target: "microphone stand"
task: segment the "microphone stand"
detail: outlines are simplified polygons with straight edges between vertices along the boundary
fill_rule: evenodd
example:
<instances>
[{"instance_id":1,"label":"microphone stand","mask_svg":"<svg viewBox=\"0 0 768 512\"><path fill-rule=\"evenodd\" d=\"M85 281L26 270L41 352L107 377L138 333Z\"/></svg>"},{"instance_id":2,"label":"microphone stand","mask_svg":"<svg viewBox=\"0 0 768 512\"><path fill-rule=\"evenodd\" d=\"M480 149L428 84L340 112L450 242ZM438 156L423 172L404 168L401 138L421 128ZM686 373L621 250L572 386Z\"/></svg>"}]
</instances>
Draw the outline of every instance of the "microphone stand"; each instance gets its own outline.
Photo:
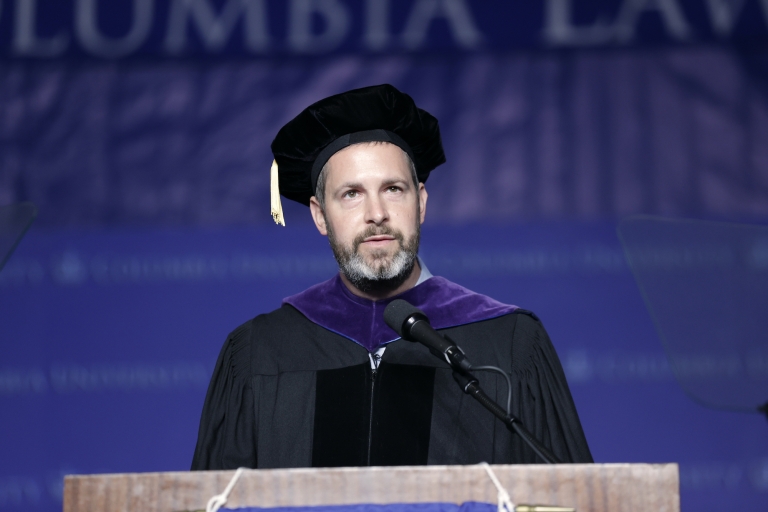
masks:
<instances>
[{"instance_id":1,"label":"microphone stand","mask_svg":"<svg viewBox=\"0 0 768 512\"><path fill-rule=\"evenodd\" d=\"M505 424L508 429L518 434L529 447L542 459L549 464L560 463L556 456L532 436L522 425L520 420L508 413L481 390L478 380L469 372L473 367L457 344L448 337L442 335L433 329L424 313L402 299L396 299L387 305L384 312L384 318L387 325L405 339L425 345L431 353L451 366L454 378L464 392L470 395ZM502 372L505 376L512 392L508 375L501 369L494 367L475 367L475 369L484 369Z\"/></svg>"},{"instance_id":2,"label":"microphone stand","mask_svg":"<svg viewBox=\"0 0 768 512\"><path fill-rule=\"evenodd\" d=\"M507 413L505 409L500 406L493 400L480 388L479 381L469 372L454 369L453 374L454 379L463 391L473 397L482 405L499 419L512 431L519 435L528 446L543 460L549 464L556 464L561 462L550 450L543 445L530 433L523 427L519 419L512 415Z\"/></svg>"}]
</instances>

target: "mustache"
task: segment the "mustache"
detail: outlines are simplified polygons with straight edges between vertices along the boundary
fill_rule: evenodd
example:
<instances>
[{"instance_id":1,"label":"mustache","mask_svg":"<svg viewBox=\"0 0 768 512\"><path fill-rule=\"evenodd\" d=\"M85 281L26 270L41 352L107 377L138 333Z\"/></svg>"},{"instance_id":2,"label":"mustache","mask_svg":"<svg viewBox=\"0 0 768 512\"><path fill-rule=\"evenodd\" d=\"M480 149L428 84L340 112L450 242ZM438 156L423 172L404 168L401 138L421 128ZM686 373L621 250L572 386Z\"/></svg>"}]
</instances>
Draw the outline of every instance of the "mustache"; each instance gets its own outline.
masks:
<instances>
[{"instance_id":1,"label":"mustache","mask_svg":"<svg viewBox=\"0 0 768 512\"><path fill-rule=\"evenodd\" d=\"M363 243L365 239L374 236L383 236L381 235L391 236L397 240L402 245L404 241L404 235L399 231L387 226L376 226L372 225L364 231L354 238L353 245L354 251L357 252L359 245Z\"/></svg>"}]
</instances>

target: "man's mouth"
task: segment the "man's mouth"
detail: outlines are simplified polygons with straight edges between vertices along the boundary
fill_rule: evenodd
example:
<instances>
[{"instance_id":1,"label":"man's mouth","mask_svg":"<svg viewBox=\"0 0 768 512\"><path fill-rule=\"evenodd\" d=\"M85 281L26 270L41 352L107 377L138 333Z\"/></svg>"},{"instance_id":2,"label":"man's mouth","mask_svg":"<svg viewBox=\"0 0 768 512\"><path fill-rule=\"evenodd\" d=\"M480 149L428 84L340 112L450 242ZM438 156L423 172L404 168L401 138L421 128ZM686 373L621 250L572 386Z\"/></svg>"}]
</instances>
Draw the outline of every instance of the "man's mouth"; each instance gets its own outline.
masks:
<instances>
[{"instance_id":1,"label":"man's mouth","mask_svg":"<svg viewBox=\"0 0 768 512\"><path fill-rule=\"evenodd\" d=\"M374 236L368 237L363 240L363 241L367 243L370 242L379 242L395 240L395 237L394 237L390 235L376 235Z\"/></svg>"}]
</instances>

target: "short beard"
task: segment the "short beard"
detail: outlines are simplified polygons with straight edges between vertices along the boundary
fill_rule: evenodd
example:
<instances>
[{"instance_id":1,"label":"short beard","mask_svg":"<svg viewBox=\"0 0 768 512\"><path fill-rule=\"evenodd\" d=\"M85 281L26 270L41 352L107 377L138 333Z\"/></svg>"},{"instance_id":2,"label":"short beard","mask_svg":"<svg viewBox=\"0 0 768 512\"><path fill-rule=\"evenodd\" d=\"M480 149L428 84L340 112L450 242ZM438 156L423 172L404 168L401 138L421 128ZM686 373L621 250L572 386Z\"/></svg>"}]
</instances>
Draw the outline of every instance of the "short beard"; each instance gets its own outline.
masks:
<instances>
[{"instance_id":1,"label":"short beard","mask_svg":"<svg viewBox=\"0 0 768 512\"><path fill-rule=\"evenodd\" d=\"M402 233L385 226L377 227L372 225L354 239L351 247L344 246L336 238L331 225L326 219L329 242L342 274L358 289L367 293L383 293L397 289L412 273L417 257L420 240L420 225L417 221L415 233L406 241ZM367 237L385 235L394 237L398 241L399 248L392 258L388 261L384 252L380 251L373 252L371 256L374 260L375 268L368 264L359 252L359 247Z\"/></svg>"}]
</instances>

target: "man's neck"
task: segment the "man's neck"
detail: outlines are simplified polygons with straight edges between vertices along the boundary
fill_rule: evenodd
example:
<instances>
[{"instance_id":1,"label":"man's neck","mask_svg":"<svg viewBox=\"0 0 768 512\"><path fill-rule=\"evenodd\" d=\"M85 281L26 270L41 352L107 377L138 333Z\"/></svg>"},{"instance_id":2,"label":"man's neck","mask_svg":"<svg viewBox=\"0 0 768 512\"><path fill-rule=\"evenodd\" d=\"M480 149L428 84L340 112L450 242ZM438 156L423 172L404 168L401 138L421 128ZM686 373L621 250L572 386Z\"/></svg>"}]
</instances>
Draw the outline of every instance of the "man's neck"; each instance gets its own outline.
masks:
<instances>
[{"instance_id":1,"label":"man's neck","mask_svg":"<svg viewBox=\"0 0 768 512\"><path fill-rule=\"evenodd\" d=\"M417 259L414 263L413 267L409 276L397 287L378 290L363 291L353 285L343 273L340 274L341 280L351 293L362 298L374 301L383 300L400 294L414 287L418 281L421 274L421 268Z\"/></svg>"}]
</instances>

